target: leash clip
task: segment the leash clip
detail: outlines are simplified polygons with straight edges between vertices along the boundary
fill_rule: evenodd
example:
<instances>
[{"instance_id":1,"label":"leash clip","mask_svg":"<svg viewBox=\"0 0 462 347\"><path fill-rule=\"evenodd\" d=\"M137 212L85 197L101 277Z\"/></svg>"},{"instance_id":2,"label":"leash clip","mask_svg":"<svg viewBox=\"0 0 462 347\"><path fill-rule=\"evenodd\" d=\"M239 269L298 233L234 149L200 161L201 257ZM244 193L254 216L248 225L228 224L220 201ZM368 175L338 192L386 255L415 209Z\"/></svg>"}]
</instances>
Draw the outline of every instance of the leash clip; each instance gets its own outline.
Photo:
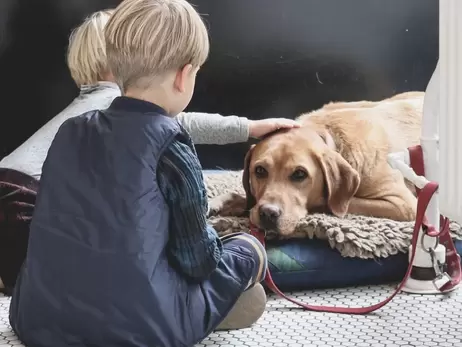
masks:
<instances>
[{"instance_id":1,"label":"leash clip","mask_svg":"<svg viewBox=\"0 0 462 347\"><path fill-rule=\"evenodd\" d=\"M433 248L429 248L429 252L431 259L431 260L435 274L437 277L441 277L444 272L444 265L438 260L436 256L435 249Z\"/></svg>"},{"instance_id":2,"label":"leash clip","mask_svg":"<svg viewBox=\"0 0 462 347\"><path fill-rule=\"evenodd\" d=\"M434 248L430 248L429 251L431 258L432 263L435 273L436 277L435 278L432 282L436 289L440 291L442 290L444 286L445 286L452 281L452 279L446 271L446 267L444 263L442 263L437 259Z\"/></svg>"}]
</instances>

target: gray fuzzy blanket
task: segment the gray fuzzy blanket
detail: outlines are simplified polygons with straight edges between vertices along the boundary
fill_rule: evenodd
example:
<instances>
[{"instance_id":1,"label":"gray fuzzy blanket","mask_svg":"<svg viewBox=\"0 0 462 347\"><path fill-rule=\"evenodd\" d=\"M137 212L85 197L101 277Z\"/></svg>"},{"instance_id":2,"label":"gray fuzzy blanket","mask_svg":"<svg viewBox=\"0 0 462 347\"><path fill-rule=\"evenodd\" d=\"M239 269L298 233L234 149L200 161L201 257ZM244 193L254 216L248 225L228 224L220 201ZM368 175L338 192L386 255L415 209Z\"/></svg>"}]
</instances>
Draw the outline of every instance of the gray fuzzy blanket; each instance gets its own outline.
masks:
<instances>
[{"instance_id":1,"label":"gray fuzzy blanket","mask_svg":"<svg viewBox=\"0 0 462 347\"><path fill-rule=\"evenodd\" d=\"M297 227L294 237L318 238L327 240L330 246L336 249L345 257L354 257L366 259L371 258L384 258L399 252L407 253L411 241L414 222L397 222L392 220L352 215L342 219L327 214L313 214L300 221ZM241 181L242 171L236 172L215 173L207 174L204 178L207 186L208 196L210 198L229 192L234 192L245 195ZM220 235L224 235L235 232L249 232L249 218L229 217L216 216L209 219L209 223L215 228ZM450 230L453 239L462 240L462 227L451 221Z\"/></svg>"}]
</instances>

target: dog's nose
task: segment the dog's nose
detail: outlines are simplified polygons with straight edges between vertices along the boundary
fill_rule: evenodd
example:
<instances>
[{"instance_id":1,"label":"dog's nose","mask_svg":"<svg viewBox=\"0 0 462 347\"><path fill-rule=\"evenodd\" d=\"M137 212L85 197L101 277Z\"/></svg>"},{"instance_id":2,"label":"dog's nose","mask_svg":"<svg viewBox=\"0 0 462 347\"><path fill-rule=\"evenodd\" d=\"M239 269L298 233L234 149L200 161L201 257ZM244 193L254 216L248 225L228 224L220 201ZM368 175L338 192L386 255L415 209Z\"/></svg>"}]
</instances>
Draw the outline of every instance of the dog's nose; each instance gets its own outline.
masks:
<instances>
[{"instance_id":1,"label":"dog's nose","mask_svg":"<svg viewBox=\"0 0 462 347\"><path fill-rule=\"evenodd\" d=\"M259 211L260 223L261 223L263 228L268 229L273 229L277 226L278 218L279 218L281 214L281 210L277 205L271 204L264 204L259 207Z\"/></svg>"}]
</instances>

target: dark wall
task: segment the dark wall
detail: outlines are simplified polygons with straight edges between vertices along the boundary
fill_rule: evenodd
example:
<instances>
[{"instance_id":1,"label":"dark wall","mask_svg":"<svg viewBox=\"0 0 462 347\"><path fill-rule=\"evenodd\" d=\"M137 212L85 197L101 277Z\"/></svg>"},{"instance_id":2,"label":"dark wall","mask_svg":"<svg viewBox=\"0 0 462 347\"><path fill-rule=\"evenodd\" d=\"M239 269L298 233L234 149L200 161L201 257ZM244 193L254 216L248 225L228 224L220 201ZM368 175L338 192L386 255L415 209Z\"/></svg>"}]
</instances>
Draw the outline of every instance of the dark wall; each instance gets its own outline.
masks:
<instances>
[{"instance_id":1,"label":"dark wall","mask_svg":"<svg viewBox=\"0 0 462 347\"><path fill-rule=\"evenodd\" d=\"M294 117L298 114L318 107L332 100L379 99L405 90L424 90L436 64L438 51L438 1L434 0L233 0L194 0L210 29L212 46L210 59L199 74L195 95L188 109L196 111L217 112L224 114L236 114L254 119L269 117ZM0 134L0 156L11 151L70 102L78 92L68 73L64 59L69 31L87 15L96 10L115 6L119 0L38 0L0 0L0 67L2 104ZM197 146L204 167L240 168L248 144L224 146Z\"/></svg>"}]
</instances>

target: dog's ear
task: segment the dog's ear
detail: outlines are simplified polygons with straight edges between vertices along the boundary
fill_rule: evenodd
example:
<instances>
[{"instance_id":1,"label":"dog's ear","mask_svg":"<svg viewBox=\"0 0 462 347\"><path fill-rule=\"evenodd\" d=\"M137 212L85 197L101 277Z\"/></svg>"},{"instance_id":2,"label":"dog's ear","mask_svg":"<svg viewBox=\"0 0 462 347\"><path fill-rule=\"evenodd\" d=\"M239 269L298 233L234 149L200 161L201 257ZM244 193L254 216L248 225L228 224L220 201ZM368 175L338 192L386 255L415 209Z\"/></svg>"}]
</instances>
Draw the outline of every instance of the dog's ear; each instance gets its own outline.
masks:
<instances>
[{"instance_id":1,"label":"dog's ear","mask_svg":"<svg viewBox=\"0 0 462 347\"><path fill-rule=\"evenodd\" d=\"M252 152L255 146L256 145L252 145L249 149L245 157L244 162L244 166L242 179L242 183L246 194L247 204L247 209L249 210L256 204L256 200L254 196L252 194L250 184L250 176L249 169L251 158Z\"/></svg>"},{"instance_id":2,"label":"dog's ear","mask_svg":"<svg viewBox=\"0 0 462 347\"><path fill-rule=\"evenodd\" d=\"M323 130L318 132L318 134L325 143L329 149L336 151L336 145L334 140L332 136L327 129L323 129Z\"/></svg>"},{"instance_id":3,"label":"dog's ear","mask_svg":"<svg viewBox=\"0 0 462 347\"><path fill-rule=\"evenodd\" d=\"M325 183L327 187L327 204L332 214L338 217L343 217L347 214L350 201L357 191L360 184L360 177L358 172L352 168L350 164L336 151L328 150L319 157L320 164L325 179Z\"/></svg>"}]
</instances>

